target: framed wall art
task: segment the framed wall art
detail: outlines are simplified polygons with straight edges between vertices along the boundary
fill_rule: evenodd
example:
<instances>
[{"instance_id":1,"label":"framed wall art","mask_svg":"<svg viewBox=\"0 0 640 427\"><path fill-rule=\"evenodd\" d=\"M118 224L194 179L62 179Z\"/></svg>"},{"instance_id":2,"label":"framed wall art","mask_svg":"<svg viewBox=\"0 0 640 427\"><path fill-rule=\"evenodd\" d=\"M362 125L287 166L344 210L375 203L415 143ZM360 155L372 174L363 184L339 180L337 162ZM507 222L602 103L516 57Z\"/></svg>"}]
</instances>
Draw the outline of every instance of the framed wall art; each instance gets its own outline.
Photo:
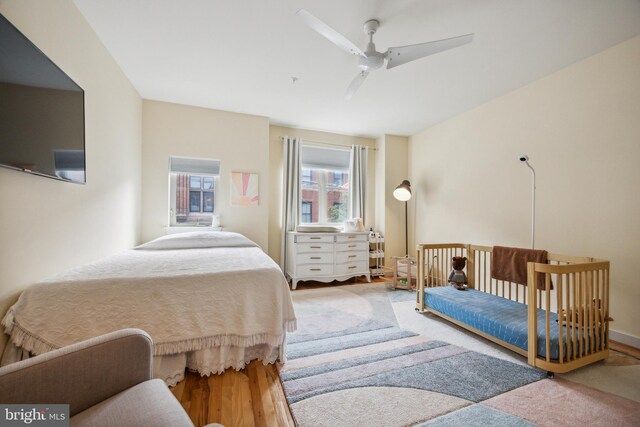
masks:
<instances>
[{"instance_id":1,"label":"framed wall art","mask_svg":"<svg viewBox=\"0 0 640 427\"><path fill-rule=\"evenodd\" d=\"M259 206L259 177L257 173L239 172L231 172L231 197L230 202L231 206Z\"/></svg>"}]
</instances>

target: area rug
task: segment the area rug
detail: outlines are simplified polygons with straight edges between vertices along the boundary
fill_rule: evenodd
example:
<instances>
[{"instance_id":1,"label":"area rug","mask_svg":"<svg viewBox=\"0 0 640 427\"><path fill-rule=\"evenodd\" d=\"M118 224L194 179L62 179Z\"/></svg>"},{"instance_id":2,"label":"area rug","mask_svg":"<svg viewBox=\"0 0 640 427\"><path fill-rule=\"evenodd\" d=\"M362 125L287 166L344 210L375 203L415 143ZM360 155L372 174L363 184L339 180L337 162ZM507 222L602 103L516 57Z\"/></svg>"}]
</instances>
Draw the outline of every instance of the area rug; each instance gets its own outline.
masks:
<instances>
[{"instance_id":1,"label":"area rug","mask_svg":"<svg viewBox=\"0 0 640 427\"><path fill-rule=\"evenodd\" d=\"M299 291L292 293L300 330L290 336L286 364L280 367L280 376L293 417L299 426L332 426L485 425L637 425L640 420L640 405L636 402L563 379L546 380L546 373L522 364L494 357L400 328L391 302L407 300L380 284L359 284L355 285ZM570 420L562 420L544 410L545 405L557 406L560 401L574 417ZM573 406L580 406L577 415L570 409L574 398Z\"/></svg>"}]
</instances>

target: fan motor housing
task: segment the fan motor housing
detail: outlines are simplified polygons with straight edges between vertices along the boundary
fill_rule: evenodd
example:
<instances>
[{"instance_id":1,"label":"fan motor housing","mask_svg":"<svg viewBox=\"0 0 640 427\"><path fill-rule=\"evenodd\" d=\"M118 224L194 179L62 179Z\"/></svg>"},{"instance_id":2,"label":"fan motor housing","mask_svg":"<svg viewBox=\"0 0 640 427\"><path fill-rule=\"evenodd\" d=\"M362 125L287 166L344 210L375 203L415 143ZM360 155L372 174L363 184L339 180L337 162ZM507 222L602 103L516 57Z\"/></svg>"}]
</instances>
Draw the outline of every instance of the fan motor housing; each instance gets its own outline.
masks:
<instances>
[{"instance_id":1,"label":"fan motor housing","mask_svg":"<svg viewBox=\"0 0 640 427\"><path fill-rule=\"evenodd\" d=\"M358 64L360 68L364 71L368 72L380 68L384 63L384 55L378 52L373 52L371 53L367 53L367 57L360 56L358 59Z\"/></svg>"}]
</instances>

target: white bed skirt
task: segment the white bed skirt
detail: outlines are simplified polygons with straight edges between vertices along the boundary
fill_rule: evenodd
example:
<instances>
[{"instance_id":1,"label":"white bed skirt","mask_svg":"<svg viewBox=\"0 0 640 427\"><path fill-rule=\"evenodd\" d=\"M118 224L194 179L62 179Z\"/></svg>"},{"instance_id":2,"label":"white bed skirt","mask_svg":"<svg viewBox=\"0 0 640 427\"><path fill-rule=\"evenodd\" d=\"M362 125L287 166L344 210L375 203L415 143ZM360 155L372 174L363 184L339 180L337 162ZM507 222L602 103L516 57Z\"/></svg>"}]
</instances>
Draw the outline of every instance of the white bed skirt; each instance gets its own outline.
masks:
<instances>
[{"instance_id":1,"label":"white bed skirt","mask_svg":"<svg viewBox=\"0 0 640 427\"><path fill-rule=\"evenodd\" d=\"M172 355L154 356L154 362L153 377L163 379L167 385L174 386L185 377L185 368L203 375L218 374L229 368L239 370L244 368L251 360L260 360L264 365L275 363L279 358L282 362L284 357L280 355L280 347L273 347L266 344L260 344L252 347L243 347L229 346L206 349Z\"/></svg>"},{"instance_id":2,"label":"white bed skirt","mask_svg":"<svg viewBox=\"0 0 640 427\"><path fill-rule=\"evenodd\" d=\"M251 360L260 360L264 365L274 363L278 360L284 362L285 356L281 352L281 346L274 347L267 344L260 344L249 347L243 347L229 346L212 348L189 352L170 355L154 356L153 361L153 377L161 379L169 386L174 386L184 378L186 369L205 375L219 374L228 369L242 370ZM31 357L29 353L17 347L10 341L6 347L1 359L0 366L4 366Z\"/></svg>"}]
</instances>

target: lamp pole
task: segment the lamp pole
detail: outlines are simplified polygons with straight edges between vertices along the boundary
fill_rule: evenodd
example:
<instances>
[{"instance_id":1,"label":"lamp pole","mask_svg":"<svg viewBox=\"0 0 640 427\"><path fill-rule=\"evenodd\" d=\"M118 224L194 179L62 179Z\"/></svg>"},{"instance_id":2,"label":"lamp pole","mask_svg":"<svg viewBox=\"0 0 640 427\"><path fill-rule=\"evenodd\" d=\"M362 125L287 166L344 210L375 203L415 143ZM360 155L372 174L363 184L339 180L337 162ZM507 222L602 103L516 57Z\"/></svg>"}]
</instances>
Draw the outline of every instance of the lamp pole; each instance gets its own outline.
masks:
<instances>
[{"instance_id":1,"label":"lamp pole","mask_svg":"<svg viewBox=\"0 0 640 427\"><path fill-rule=\"evenodd\" d=\"M408 210L407 205L408 207L408 201L405 201L405 254L407 257L409 256L408 251Z\"/></svg>"},{"instance_id":2,"label":"lamp pole","mask_svg":"<svg viewBox=\"0 0 640 427\"><path fill-rule=\"evenodd\" d=\"M532 249L535 249L535 218L536 196L536 187L535 180L536 182L535 170L530 166L528 162L526 164L530 169L532 173L532 222L531 237L531 241Z\"/></svg>"},{"instance_id":3,"label":"lamp pole","mask_svg":"<svg viewBox=\"0 0 640 427\"><path fill-rule=\"evenodd\" d=\"M536 189L536 176L534 168L529 164L529 155L523 154L518 156L518 160L525 163L527 167L531 170L532 176L532 212L531 217L532 215L531 228L531 245L532 249L535 249L535 215L536 193L535 195Z\"/></svg>"}]
</instances>

